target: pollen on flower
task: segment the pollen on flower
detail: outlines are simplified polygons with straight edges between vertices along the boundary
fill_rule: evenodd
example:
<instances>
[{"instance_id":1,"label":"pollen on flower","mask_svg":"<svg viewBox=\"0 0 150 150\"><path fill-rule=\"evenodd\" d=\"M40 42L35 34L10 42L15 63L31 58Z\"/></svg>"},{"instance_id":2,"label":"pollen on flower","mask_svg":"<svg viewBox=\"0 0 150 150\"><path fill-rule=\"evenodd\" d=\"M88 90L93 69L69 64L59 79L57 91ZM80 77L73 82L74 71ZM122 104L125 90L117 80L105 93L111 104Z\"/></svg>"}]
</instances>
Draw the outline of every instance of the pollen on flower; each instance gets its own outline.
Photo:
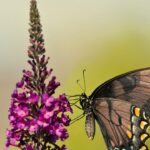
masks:
<instances>
[{"instance_id":1,"label":"pollen on flower","mask_svg":"<svg viewBox=\"0 0 150 150\"><path fill-rule=\"evenodd\" d=\"M48 107L52 106L53 102L55 101L54 97L50 96L52 97L49 97L49 98L45 100L45 105Z\"/></svg>"},{"instance_id":2,"label":"pollen on flower","mask_svg":"<svg viewBox=\"0 0 150 150\"><path fill-rule=\"evenodd\" d=\"M40 19L36 0L31 0L30 17L30 27L29 31L30 37L30 45L28 50L28 54L29 58L28 62L31 67L31 70L23 70L23 75L20 81L16 83L16 86L14 90L11 95L11 105L9 110L9 114L8 118L10 122L11 128L6 130L7 139L5 148L7 149L10 146L14 146L23 150L47 150L45 149L54 150L67 150L66 145L60 146L57 143L58 140L63 141L67 139L69 135L67 131L66 126L68 126L70 122L70 117L65 113L72 112L69 102L64 94L57 96L59 97L54 97L55 89L61 84L56 81L56 77L52 75L52 69L47 68L47 65L50 58L46 58L45 54L44 41L42 31L42 27L40 23Z\"/></svg>"},{"instance_id":3,"label":"pollen on flower","mask_svg":"<svg viewBox=\"0 0 150 150\"><path fill-rule=\"evenodd\" d=\"M45 112L44 117L46 119L48 119L53 116L54 112L52 111L48 112Z\"/></svg>"},{"instance_id":4,"label":"pollen on flower","mask_svg":"<svg viewBox=\"0 0 150 150\"><path fill-rule=\"evenodd\" d=\"M17 112L17 115L20 117L25 117L28 113L23 110L19 109Z\"/></svg>"},{"instance_id":5,"label":"pollen on flower","mask_svg":"<svg viewBox=\"0 0 150 150\"><path fill-rule=\"evenodd\" d=\"M29 128L29 133L32 133L38 130L38 125L36 124L31 124Z\"/></svg>"},{"instance_id":6,"label":"pollen on flower","mask_svg":"<svg viewBox=\"0 0 150 150\"><path fill-rule=\"evenodd\" d=\"M56 135L59 137L63 136L62 135L62 133L60 129L56 129Z\"/></svg>"}]
</instances>

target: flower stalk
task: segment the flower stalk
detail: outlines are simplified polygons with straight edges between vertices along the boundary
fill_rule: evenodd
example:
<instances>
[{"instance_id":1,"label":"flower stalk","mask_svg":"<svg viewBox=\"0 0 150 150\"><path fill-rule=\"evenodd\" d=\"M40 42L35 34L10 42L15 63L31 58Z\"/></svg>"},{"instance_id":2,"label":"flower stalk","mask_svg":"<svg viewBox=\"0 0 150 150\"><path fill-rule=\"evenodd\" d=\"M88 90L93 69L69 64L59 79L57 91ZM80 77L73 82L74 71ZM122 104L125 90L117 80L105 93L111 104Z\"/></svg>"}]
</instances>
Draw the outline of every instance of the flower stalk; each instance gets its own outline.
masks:
<instances>
[{"instance_id":1,"label":"flower stalk","mask_svg":"<svg viewBox=\"0 0 150 150\"><path fill-rule=\"evenodd\" d=\"M20 148L22 150L66 150L65 145L59 146L57 143L58 140L63 141L68 138L68 133L65 127L69 125L70 121L69 116L65 113L72 112L70 105L64 93L55 98L53 95L57 87L60 86L60 83L56 81L56 77L52 75L52 69L48 69L47 65L50 58L45 56L45 52L44 41L42 31L42 26L40 22L40 18L39 13L37 8L37 4L36 0L31 0L30 15L30 27L29 31L30 37L30 45L28 51L28 55L29 59L28 62L31 67L31 70L23 70L23 76L21 80L17 82L16 87L11 96L11 105L9 111L9 115L8 117L10 122L11 128L7 130L7 137L6 148L13 146ZM51 79L48 78L51 77Z\"/></svg>"}]
</instances>

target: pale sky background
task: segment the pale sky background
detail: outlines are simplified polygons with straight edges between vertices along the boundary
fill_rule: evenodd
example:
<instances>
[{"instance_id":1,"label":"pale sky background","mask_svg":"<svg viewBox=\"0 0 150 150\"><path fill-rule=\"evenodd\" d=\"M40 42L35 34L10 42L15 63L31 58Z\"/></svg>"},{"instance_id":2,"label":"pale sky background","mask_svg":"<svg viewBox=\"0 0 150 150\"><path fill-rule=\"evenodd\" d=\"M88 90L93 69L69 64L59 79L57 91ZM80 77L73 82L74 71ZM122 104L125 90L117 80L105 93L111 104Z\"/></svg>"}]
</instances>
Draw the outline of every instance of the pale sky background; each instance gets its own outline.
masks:
<instances>
[{"instance_id":1,"label":"pale sky background","mask_svg":"<svg viewBox=\"0 0 150 150\"><path fill-rule=\"evenodd\" d=\"M43 30L47 52L46 54L51 57L49 65L50 67L54 68L54 73L62 84L57 93L64 92L68 94L75 94L81 91L76 84L76 80L80 78L82 82L82 71L85 67L87 71L86 74L87 92L88 96L99 84L112 77L121 73L134 69L150 66L150 0L68 0L38 0L38 6L40 13L43 26ZM10 101L10 96L15 86L15 83L21 79L23 69L28 68L27 61L28 34L29 12L29 0L0 0L0 113L0 149L3 150L5 138L5 131L8 126L8 122L7 118ZM98 126L96 132L96 137L91 143L86 136L84 129L84 118L77 123L73 125L69 128L70 137L66 143L70 150L77 150L81 149L91 150L104 149L104 142ZM81 111L75 110L73 117L81 113Z\"/></svg>"}]
</instances>

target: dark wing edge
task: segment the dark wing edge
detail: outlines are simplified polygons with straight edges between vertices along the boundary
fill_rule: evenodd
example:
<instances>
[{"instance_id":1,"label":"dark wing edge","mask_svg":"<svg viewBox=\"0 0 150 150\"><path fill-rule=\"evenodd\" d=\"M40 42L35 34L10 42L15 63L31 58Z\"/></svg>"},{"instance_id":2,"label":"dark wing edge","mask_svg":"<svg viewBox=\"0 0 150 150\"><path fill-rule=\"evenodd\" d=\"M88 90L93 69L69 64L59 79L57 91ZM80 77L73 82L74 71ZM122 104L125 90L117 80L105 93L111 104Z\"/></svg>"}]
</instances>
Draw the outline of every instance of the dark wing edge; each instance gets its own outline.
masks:
<instances>
[{"instance_id":1,"label":"dark wing edge","mask_svg":"<svg viewBox=\"0 0 150 150\"><path fill-rule=\"evenodd\" d=\"M137 69L130 71L127 72L116 76L99 85L92 93L90 97L90 98L94 97L94 96L104 85L108 84L113 81L120 78L133 73L140 72L138 71L150 70L150 67L146 67L146 68Z\"/></svg>"}]
</instances>

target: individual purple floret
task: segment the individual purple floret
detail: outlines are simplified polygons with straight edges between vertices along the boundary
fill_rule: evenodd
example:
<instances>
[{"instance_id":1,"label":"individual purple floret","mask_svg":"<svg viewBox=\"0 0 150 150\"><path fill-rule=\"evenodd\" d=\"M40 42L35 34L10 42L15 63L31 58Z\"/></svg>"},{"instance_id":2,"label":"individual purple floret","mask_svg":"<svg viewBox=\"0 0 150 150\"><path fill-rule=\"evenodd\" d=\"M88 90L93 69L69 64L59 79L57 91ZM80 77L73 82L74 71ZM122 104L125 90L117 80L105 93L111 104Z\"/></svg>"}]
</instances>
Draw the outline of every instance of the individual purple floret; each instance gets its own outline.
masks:
<instances>
[{"instance_id":1,"label":"individual purple floret","mask_svg":"<svg viewBox=\"0 0 150 150\"><path fill-rule=\"evenodd\" d=\"M30 45L28 51L28 55L30 59L28 61L32 69L30 70L23 70L23 76L21 80L15 84L16 86L11 96L11 105L9 111L9 115L8 117L10 122L11 128L7 130L7 135L6 150L10 146L14 146L19 148L22 150L67 150L66 145L58 146L57 142L58 140L63 141L68 138L68 133L65 127L69 125L70 119L67 112L72 112L70 105L65 95L66 94L62 94L57 97L54 96L55 90L60 84L60 83L56 81L56 77L52 75L52 69L48 69L47 66L49 58L44 55L45 51L44 45L44 41L42 33L42 27L40 23L39 14L37 7L37 3L36 0L31 0L30 17L30 24L31 28L29 29L30 37ZM47 79L51 76L50 80Z\"/></svg>"}]
</instances>

